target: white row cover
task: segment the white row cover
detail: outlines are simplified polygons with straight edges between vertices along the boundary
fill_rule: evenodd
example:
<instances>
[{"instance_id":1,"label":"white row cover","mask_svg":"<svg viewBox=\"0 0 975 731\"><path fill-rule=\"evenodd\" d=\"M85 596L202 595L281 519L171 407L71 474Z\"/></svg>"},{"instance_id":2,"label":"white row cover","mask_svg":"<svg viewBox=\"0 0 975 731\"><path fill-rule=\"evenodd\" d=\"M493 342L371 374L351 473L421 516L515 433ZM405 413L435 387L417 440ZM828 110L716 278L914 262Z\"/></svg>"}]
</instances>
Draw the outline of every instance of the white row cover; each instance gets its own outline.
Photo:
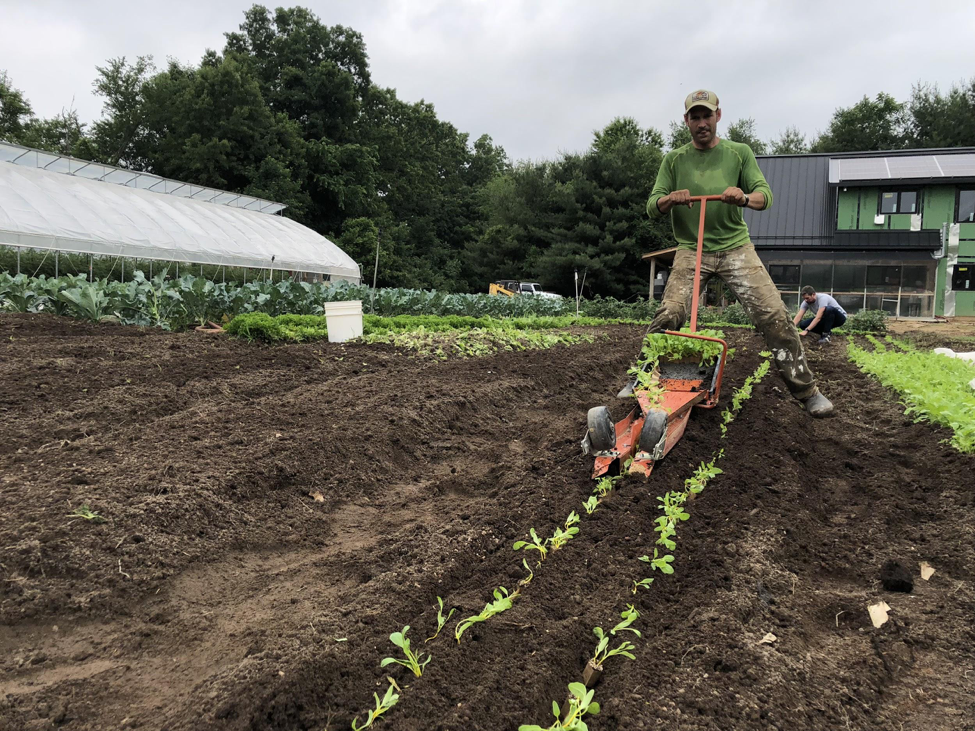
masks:
<instances>
[{"instance_id":1,"label":"white row cover","mask_svg":"<svg viewBox=\"0 0 975 731\"><path fill-rule=\"evenodd\" d=\"M69 252L205 264L274 269L327 274L333 279L360 281L359 265L335 244L310 229L284 217L151 192L8 163L0 162L0 244Z\"/></svg>"}]
</instances>

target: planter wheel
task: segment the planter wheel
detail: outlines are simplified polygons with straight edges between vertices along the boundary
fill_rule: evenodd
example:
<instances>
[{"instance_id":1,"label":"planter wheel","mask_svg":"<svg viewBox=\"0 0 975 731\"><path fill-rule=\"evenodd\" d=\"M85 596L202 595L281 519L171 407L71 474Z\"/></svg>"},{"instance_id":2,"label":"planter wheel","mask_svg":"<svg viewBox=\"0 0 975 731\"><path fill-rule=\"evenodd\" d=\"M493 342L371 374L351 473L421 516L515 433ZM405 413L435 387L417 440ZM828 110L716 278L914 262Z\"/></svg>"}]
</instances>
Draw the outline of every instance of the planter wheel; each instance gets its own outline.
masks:
<instances>
[{"instance_id":1,"label":"planter wheel","mask_svg":"<svg viewBox=\"0 0 975 731\"><path fill-rule=\"evenodd\" d=\"M598 406L589 409L587 417L590 444L593 450L600 452L608 451L614 449L616 442L615 426L608 408L604 406Z\"/></svg>"}]
</instances>

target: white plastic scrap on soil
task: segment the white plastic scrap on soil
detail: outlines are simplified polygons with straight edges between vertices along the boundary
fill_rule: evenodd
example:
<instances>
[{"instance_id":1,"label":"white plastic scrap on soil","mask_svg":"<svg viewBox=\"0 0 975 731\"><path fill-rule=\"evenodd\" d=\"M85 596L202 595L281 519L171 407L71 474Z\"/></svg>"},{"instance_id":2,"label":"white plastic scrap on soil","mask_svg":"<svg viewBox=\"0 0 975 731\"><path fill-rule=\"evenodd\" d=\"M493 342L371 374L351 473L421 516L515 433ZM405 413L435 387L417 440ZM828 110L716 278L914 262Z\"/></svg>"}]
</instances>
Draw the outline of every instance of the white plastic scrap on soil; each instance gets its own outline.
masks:
<instances>
[{"instance_id":1,"label":"white plastic scrap on soil","mask_svg":"<svg viewBox=\"0 0 975 731\"><path fill-rule=\"evenodd\" d=\"M936 348L932 351L937 354L941 354L950 357L963 360L974 366L975 364L975 351L963 353L961 352L956 352L949 348L945 348Z\"/></svg>"},{"instance_id":2,"label":"white plastic scrap on soil","mask_svg":"<svg viewBox=\"0 0 975 731\"><path fill-rule=\"evenodd\" d=\"M936 570L931 564L926 561L923 561L919 563L920 569L920 578L925 581L928 581L935 572Z\"/></svg>"},{"instance_id":3,"label":"white plastic scrap on soil","mask_svg":"<svg viewBox=\"0 0 975 731\"><path fill-rule=\"evenodd\" d=\"M888 614L891 609L885 602L882 601L868 606L868 612L874 627L878 628L888 621L889 617Z\"/></svg>"}]
</instances>

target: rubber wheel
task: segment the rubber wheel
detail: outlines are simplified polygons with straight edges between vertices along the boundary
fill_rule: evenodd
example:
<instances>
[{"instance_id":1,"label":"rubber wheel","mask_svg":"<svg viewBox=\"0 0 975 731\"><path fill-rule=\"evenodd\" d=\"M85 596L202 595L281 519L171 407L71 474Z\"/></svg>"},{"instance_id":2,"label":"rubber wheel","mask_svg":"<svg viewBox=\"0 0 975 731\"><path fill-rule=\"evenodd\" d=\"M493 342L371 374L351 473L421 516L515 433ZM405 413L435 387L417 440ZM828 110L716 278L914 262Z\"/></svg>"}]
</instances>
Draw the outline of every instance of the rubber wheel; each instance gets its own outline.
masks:
<instances>
[{"instance_id":1,"label":"rubber wheel","mask_svg":"<svg viewBox=\"0 0 975 731\"><path fill-rule=\"evenodd\" d=\"M614 450L616 441L615 426L608 408L604 406L590 408L587 417L590 444L593 450L598 452Z\"/></svg>"},{"instance_id":2,"label":"rubber wheel","mask_svg":"<svg viewBox=\"0 0 975 731\"><path fill-rule=\"evenodd\" d=\"M653 409L648 412L643 425L639 439L639 447L641 451L652 453L655 447L659 442L665 431L667 426L667 413L661 409Z\"/></svg>"}]
</instances>

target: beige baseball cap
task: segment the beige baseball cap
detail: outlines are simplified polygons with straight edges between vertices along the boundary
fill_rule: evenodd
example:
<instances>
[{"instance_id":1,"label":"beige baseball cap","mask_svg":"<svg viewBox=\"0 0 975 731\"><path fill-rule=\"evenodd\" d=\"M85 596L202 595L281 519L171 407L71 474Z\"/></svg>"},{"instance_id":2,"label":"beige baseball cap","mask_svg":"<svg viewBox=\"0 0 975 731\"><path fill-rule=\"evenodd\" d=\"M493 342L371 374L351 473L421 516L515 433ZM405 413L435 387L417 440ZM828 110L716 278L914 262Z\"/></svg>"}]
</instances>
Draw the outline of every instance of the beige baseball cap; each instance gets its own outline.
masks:
<instances>
[{"instance_id":1,"label":"beige baseball cap","mask_svg":"<svg viewBox=\"0 0 975 731\"><path fill-rule=\"evenodd\" d=\"M719 101L717 95L710 91L706 90L697 90L688 95L685 100L685 113L694 107L699 106L705 107L713 111L717 109L719 105Z\"/></svg>"}]
</instances>

